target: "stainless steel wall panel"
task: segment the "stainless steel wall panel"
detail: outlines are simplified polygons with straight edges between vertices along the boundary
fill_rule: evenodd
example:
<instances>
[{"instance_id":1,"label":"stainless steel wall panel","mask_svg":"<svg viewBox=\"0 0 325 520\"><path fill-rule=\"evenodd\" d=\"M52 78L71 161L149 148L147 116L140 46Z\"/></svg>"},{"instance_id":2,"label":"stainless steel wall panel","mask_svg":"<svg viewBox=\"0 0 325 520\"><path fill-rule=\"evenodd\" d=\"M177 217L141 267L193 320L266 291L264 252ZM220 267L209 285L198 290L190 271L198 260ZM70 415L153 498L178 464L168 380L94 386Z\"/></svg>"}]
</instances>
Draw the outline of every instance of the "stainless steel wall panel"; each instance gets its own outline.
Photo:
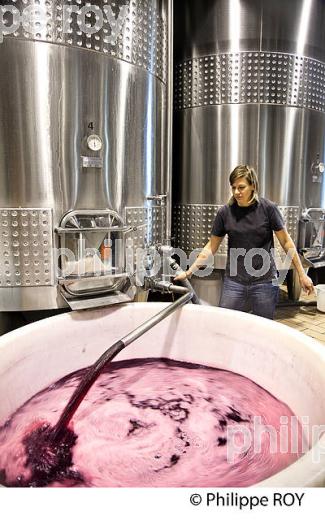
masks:
<instances>
[{"instance_id":1,"label":"stainless steel wall panel","mask_svg":"<svg viewBox=\"0 0 325 520\"><path fill-rule=\"evenodd\" d=\"M175 133L178 137L174 152L175 157L174 170L175 201L184 204L211 204L222 205L230 198L230 190L228 179L230 171L238 164L249 162L256 165L259 157L259 105L221 105L219 106L210 106L177 112L175 119Z\"/></svg>"},{"instance_id":2,"label":"stainless steel wall panel","mask_svg":"<svg viewBox=\"0 0 325 520\"><path fill-rule=\"evenodd\" d=\"M245 50L259 50L263 6L261 2L254 0L237 1L225 0L187 0L183 1L175 1L175 57L177 63L203 55L225 53L231 52L235 47L236 51Z\"/></svg>"},{"instance_id":3,"label":"stainless steel wall panel","mask_svg":"<svg viewBox=\"0 0 325 520\"><path fill-rule=\"evenodd\" d=\"M261 188L261 195L268 197L282 206L325 207L325 198L324 178L321 184L313 183L310 168L318 153L323 158L325 151L325 114L314 111L289 107L258 104L227 105L209 106L187 110L177 111L175 118L175 135L179 136L175 147L174 174L175 196L179 202L192 204L199 203L221 204L228 200L230 194L228 182L229 173L237 164L246 163L254 165L260 174Z\"/></svg>"},{"instance_id":4,"label":"stainless steel wall panel","mask_svg":"<svg viewBox=\"0 0 325 520\"><path fill-rule=\"evenodd\" d=\"M94 0L90 3L82 0L32 0L28 2L21 0L8 1L4 5L12 5L22 13L27 6L33 6L37 14L38 7L45 11L47 23L36 32L26 31L21 23L14 33L8 35L8 37L26 40L43 41L71 47L83 48L105 54L143 68L166 82L167 30L164 5L163 0L117 0L113 2L105 0ZM96 29L93 34L82 31L78 21L78 14L74 9L80 9L91 6L102 13L102 23L100 24L94 13L89 12L90 16L85 15L85 22ZM8 12L4 12L4 21L8 26L12 26L12 15ZM105 8L110 8L110 19L106 15ZM69 21L65 30L64 21ZM70 7L70 17L68 11Z\"/></svg>"},{"instance_id":5,"label":"stainless steel wall panel","mask_svg":"<svg viewBox=\"0 0 325 520\"><path fill-rule=\"evenodd\" d=\"M324 61L325 37L323 29L325 22L323 0L203 0L185 0L175 2L175 23L176 59L177 63L203 55L245 51L267 51L302 55Z\"/></svg>"},{"instance_id":6,"label":"stainless steel wall panel","mask_svg":"<svg viewBox=\"0 0 325 520\"><path fill-rule=\"evenodd\" d=\"M161 114L164 109L165 89L161 82L144 71L121 61L77 49L69 49L49 44L6 40L0 48L0 68L7 71L0 78L0 118L2 122L0 129L0 183L0 205L55 207L55 217L73 208L89 209L110 207L119 212L127 205L141 205L146 195L161 193L164 188L163 174L164 160L164 129ZM94 121L94 132L103 137L103 170L82 169L81 156L86 153L84 139L89 132L88 124Z\"/></svg>"},{"instance_id":7,"label":"stainless steel wall panel","mask_svg":"<svg viewBox=\"0 0 325 520\"><path fill-rule=\"evenodd\" d=\"M60 294L56 286L46 286L38 287L0 287L0 309L6 309L6 312L38 310L63 308L68 306L67 304Z\"/></svg>"},{"instance_id":8,"label":"stainless steel wall panel","mask_svg":"<svg viewBox=\"0 0 325 520\"><path fill-rule=\"evenodd\" d=\"M0 208L50 208L52 216L51 238L54 247L61 245L54 229L59 226L63 215L73 210L112 211L125 218L125 207L136 207L150 213L152 204L146 197L166 194L167 92L167 0L110 0L91 2L102 11L109 6L116 19L116 25L108 24L104 15L104 25L93 34L86 34L78 27L75 12L71 16L71 32L63 33L63 11L67 5L79 9L92 4L82 1L40 0L27 3L37 9L44 8L49 19L45 30L33 35L21 26L13 34L5 35L0 49ZM47 297L49 308L62 304L62 299L46 290L43 296L35 300L31 295L30 308L46 308ZM147 233L135 238L143 247L148 237L161 242L162 225L157 239L157 223L149 218ZM25 277L21 286L7 290L9 310L19 310L19 293L23 288ZM102 149L98 152L91 151L87 145L87 136L97 134L102 139ZM24 0L5 2L22 12L27 6ZM27 286L21 303L24 309L28 309ZM31 286L36 287L38 278L33 272L30 278ZM125 16L120 24L117 15L126 7ZM54 270L57 266L53 250L52 262ZM8 12L4 18L10 26L11 20ZM95 18L91 15L88 21L92 26ZM116 42L111 41L116 31ZM6 298L0 297L1 306Z\"/></svg>"},{"instance_id":9,"label":"stainless steel wall panel","mask_svg":"<svg viewBox=\"0 0 325 520\"><path fill-rule=\"evenodd\" d=\"M272 0L272 2L266 0L261 1L262 11L261 36L260 46L262 51L277 51L302 55L307 57L311 57L321 61L325 61L325 36L324 29L325 19L324 2L321 0Z\"/></svg>"},{"instance_id":10,"label":"stainless steel wall panel","mask_svg":"<svg viewBox=\"0 0 325 520\"><path fill-rule=\"evenodd\" d=\"M261 176L262 194L277 202L281 206L299 206L301 211L307 207L323 207L325 201L324 196L325 179L320 183L312 183L312 177L311 166L317 155L324 159L325 151L325 114L310 110L304 110L287 107L273 107L261 105L259 121L259 157L257 165Z\"/></svg>"}]
</instances>

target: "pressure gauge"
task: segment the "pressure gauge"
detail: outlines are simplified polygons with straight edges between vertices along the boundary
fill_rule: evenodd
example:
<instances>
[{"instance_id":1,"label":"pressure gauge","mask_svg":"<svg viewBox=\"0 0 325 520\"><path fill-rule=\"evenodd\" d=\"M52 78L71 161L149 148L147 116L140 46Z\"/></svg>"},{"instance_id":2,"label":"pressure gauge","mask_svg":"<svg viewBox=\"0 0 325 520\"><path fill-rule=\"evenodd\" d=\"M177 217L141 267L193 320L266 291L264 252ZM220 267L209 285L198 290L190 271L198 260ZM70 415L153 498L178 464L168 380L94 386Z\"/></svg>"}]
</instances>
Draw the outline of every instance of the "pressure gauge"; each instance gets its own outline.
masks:
<instances>
[{"instance_id":1,"label":"pressure gauge","mask_svg":"<svg viewBox=\"0 0 325 520\"><path fill-rule=\"evenodd\" d=\"M87 142L88 148L92 151L97 152L95 151L100 151L102 147L102 141L100 137L97 135L93 134L89 136L88 135Z\"/></svg>"}]
</instances>

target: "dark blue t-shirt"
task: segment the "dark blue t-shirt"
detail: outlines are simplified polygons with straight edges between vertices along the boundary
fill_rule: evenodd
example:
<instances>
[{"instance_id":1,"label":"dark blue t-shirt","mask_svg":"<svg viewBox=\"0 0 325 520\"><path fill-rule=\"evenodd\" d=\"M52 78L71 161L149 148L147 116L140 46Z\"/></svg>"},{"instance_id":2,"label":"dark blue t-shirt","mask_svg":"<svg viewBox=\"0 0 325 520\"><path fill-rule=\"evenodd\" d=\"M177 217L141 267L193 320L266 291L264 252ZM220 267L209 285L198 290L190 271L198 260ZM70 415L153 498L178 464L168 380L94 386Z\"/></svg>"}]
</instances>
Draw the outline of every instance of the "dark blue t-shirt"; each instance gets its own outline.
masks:
<instances>
[{"instance_id":1,"label":"dark blue t-shirt","mask_svg":"<svg viewBox=\"0 0 325 520\"><path fill-rule=\"evenodd\" d=\"M273 231L279 231L285 227L281 213L274 203L261 197L258 201L247 207L239 207L236 201L231 205L223 205L216 215L211 234L219 237L228 234L228 253L226 269L226 276L241 283L260 283L269 282L278 276L272 252L274 250Z\"/></svg>"}]
</instances>

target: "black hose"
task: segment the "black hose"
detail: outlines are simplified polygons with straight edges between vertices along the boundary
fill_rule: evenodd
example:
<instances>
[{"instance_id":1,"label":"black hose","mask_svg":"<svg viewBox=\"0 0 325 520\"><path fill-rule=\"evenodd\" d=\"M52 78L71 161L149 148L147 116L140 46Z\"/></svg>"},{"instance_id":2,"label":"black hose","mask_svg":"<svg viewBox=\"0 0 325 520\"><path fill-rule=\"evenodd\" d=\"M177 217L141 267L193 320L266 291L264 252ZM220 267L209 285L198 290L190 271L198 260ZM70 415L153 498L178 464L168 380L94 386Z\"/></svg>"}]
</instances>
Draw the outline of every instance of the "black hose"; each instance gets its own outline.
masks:
<instances>
[{"instance_id":1,"label":"black hose","mask_svg":"<svg viewBox=\"0 0 325 520\"><path fill-rule=\"evenodd\" d=\"M184 279L186 280L179 281L180 284L187 289L192 293L192 303L197 305L201 305L201 302L188 278ZM175 276L176 276L184 272L174 258L170 257L169 259L171 270L172 268L174 272L175 270Z\"/></svg>"},{"instance_id":2,"label":"black hose","mask_svg":"<svg viewBox=\"0 0 325 520\"><path fill-rule=\"evenodd\" d=\"M201 302L194 289L192 285L188 279L186 277L186 279L180 282L179 283L184 287L188 289L193 294L192 299L192 303L197 305L201 305Z\"/></svg>"}]
</instances>

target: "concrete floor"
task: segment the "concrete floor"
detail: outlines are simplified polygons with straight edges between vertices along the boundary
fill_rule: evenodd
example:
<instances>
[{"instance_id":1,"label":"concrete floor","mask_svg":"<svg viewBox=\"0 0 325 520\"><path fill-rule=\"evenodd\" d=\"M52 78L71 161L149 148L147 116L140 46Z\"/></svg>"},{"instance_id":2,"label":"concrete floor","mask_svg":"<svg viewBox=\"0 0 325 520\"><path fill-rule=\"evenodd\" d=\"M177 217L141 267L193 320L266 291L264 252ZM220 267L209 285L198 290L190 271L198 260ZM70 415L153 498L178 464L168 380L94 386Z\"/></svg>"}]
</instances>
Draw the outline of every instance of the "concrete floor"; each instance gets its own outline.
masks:
<instances>
[{"instance_id":1,"label":"concrete floor","mask_svg":"<svg viewBox=\"0 0 325 520\"><path fill-rule=\"evenodd\" d=\"M312 306L290 307L277 307L275 318L275 321L282 323L299 331L317 340L325 346L325 314L317 310L316 305ZM300 299L307 302L316 302L316 295L308 296L302 293ZM282 288L280 296L280 303L286 300L285 288Z\"/></svg>"}]
</instances>

